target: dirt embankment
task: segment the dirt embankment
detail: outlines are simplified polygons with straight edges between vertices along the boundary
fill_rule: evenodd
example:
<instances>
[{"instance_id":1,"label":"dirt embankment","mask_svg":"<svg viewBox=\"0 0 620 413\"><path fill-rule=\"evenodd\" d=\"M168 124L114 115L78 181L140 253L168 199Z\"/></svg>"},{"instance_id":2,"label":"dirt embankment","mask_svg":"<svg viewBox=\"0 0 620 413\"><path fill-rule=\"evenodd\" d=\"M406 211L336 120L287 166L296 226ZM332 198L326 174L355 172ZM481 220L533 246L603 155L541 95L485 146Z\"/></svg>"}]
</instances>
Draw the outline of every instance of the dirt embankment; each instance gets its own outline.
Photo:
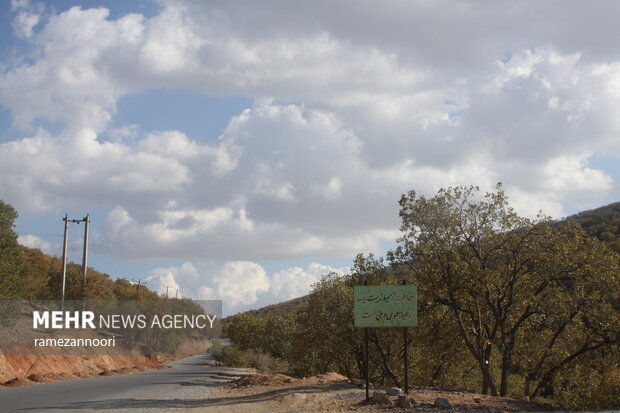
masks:
<instances>
[{"instance_id":1,"label":"dirt embankment","mask_svg":"<svg viewBox=\"0 0 620 413\"><path fill-rule=\"evenodd\" d=\"M551 406L532 401L488 396L468 392L444 390L410 389L409 394L411 405L405 409L398 407L398 396L389 396L381 388L373 391L384 393L377 400L365 401L365 392L358 383L351 381L345 377L335 373L328 373L322 375L299 379L280 374L259 374L244 376L221 387L207 396L208 405L191 411L206 413L234 413L245 410L256 413L303 412L357 412L361 413L382 412L439 412L444 411L477 413L493 413L554 410ZM441 405L437 399L445 399Z\"/></svg>"},{"instance_id":2,"label":"dirt embankment","mask_svg":"<svg viewBox=\"0 0 620 413\"><path fill-rule=\"evenodd\" d=\"M159 368L163 367L163 362L173 359L175 357L169 357L138 355L90 355L86 356L74 355L0 355L0 387L25 385L37 383L107 375L122 374Z\"/></svg>"}]
</instances>

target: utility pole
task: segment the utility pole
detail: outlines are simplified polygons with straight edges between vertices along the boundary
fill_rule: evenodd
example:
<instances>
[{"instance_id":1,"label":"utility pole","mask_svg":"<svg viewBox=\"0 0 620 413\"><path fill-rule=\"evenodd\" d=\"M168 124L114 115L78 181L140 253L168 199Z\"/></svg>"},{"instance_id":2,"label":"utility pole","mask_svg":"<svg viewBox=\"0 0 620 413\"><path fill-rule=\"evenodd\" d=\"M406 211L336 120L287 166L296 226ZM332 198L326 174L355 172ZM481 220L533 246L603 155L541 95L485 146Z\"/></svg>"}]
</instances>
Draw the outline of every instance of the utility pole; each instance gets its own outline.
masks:
<instances>
[{"instance_id":1,"label":"utility pole","mask_svg":"<svg viewBox=\"0 0 620 413\"><path fill-rule=\"evenodd\" d=\"M134 299L141 300L142 298L142 294L140 291L140 287L147 287L145 286L149 283L147 282L142 282L142 280L140 280L132 279L133 282L136 283L136 298Z\"/></svg>"},{"instance_id":2,"label":"utility pole","mask_svg":"<svg viewBox=\"0 0 620 413\"><path fill-rule=\"evenodd\" d=\"M62 264L62 269L61 292L61 311L64 311L65 286L66 276L66 270L67 250L68 228L68 223L69 221L66 213L63 219L64 223L64 239L63 243Z\"/></svg>"},{"instance_id":3,"label":"utility pole","mask_svg":"<svg viewBox=\"0 0 620 413\"><path fill-rule=\"evenodd\" d=\"M66 213L63 220L64 222L64 240L63 244L62 267L61 294L61 310L64 310L64 306L66 286L67 249L68 243L68 222L76 223L85 222L84 242L83 253L83 274L82 295L82 299L86 300L86 283L87 265L88 243L88 230L90 219L88 214L83 219L77 220L70 220Z\"/></svg>"},{"instance_id":4,"label":"utility pole","mask_svg":"<svg viewBox=\"0 0 620 413\"><path fill-rule=\"evenodd\" d=\"M89 223L90 219L88 214L82 219L85 223L84 239L83 254L83 283L82 294L83 300L86 300L86 284L87 266L88 244L88 233Z\"/></svg>"}]
</instances>

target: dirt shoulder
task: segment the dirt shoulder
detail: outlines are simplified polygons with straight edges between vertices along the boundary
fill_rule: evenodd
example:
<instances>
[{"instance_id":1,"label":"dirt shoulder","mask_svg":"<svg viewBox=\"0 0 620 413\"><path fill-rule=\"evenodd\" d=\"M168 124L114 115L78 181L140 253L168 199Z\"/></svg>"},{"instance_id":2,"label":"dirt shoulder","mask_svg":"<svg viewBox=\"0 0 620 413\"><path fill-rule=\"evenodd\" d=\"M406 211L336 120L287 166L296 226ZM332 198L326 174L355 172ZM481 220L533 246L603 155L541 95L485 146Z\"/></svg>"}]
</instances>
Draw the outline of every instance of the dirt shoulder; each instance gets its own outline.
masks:
<instances>
[{"instance_id":1,"label":"dirt shoulder","mask_svg":"<svg viewBox=\"0 0 620 413\"><path fill-rule=\"evenodd\" d=\"M135 355L92 355L88 356L68 355L20 355L8 356L0 355L0 389L7 387L13 387L64 380L126 374L168 367L168 362L181 358L180 356L159 355L155 356Z\"/></svg>"},{"instance_id":2,"label":"dirt shoulder","mask_svg":"<svg viewBox=\"0 0 620 413\"><path fill-rule=\"evenodd\" d=\"M245 410L258 413L299 412L331 412L424 411L442 410L434 405L437 398L447 399L455 411L492 413L499 412L539 411L550 410L550 406L525 400L486 396L468 392L418 389L409 391L413 406L410 410L397 407L397 396L388 396L383 403L366 402L364 390L358 385L335 372L303 379L299 379L279 374L261 374L244 376L216 389L208 395L208 406L191 410L206 413L216 412L221 413L231 413Z\"/></svg>"}]
</instances>

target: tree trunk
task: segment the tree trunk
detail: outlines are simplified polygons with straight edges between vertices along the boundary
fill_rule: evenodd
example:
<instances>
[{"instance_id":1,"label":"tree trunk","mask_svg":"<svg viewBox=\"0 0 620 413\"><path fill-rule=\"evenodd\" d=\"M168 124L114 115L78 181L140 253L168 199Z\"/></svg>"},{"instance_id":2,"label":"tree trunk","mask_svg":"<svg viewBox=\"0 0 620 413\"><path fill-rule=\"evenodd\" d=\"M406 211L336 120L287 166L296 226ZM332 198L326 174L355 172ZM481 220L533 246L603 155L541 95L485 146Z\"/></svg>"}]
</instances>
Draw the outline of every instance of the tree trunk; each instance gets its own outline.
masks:
<instances>
[{"instance_id":1,"label":"tree trunk","mask_svg":"<svg viewBox=\"0 0 620 413\"><path fill-rule=\"evenodd\" d=\"M482 375L483 377L481 394L487 395L488 393L489 387L487 379L487 376L483 373L485 372L481 370Z\"/></svg>"},{"instance_id":2,"label":"tree trunk","mask_svg":"<svg viewBox=\"0 0 620 413\"><path fill-rule=\"evenodd\" d=\"M529 397L530 395L530 390L531 380L529 376L529 374L528 373L525 377L524 391L523 394Z\"/></svg>"},{"instance_id":3,"label":"tree trunk","mask_svg":"<svg viewBox=\"0 0 620 413\"><path fill-rule=\"evenodd\" d=\"M480 367L483 380L482 394L489 394L493 396L497 396L498 395L496 386L495 386L492 375L490 369L490 356L478 360L479 365Z\"/></svg>"},{"instance_id":4,"label":"tree trunk","mask_svg":"<svg viewBox=\"0 0 620 413\"><path fill-rule=\"evenodd\" d=\"M511 349L506 349L502 356L501 376L500 391L499 396L506 396L508 392L508 376L511 366Z\"/></svg>"}]
</instances>

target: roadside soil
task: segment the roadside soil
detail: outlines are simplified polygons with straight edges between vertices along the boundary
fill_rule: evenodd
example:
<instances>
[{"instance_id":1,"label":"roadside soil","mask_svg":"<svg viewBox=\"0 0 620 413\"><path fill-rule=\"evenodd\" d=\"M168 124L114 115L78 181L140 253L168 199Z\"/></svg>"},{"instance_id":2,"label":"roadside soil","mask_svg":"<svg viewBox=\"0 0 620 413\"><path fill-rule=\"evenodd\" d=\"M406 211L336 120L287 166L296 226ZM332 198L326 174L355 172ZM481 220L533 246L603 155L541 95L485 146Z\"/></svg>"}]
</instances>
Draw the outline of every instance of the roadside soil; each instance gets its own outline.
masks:
<instances>
[{"instance_id":1,"label":"roadside soil","mask_svg":"<svg viewBox=\"0 0 620 413\"><path fill-rule=\"evenodd\" d=\"M237 413L241 411L250 411L254 413L304 412L366 412L441 411L433 405L437 397L447 398L457 412L481 412L488 413L553 410L551 406L540 403L524 400L488 396L462 391L433 390L419 389L410 390L410 397L414 403L414 408L406 410L397 407L397 397L389 396L389 402L382 404L365 401L365 392L359 385L336 373L329 373L321 375L300 379L280 374L256 374L244 376L217 388L208 394L207 399L210 405L190 410L207 413Z\"/></svg>"},{"instance_id":2,"label":"roadside soil","mask_svg":"<svg viewBox=\"0 0 620 413\"><path fill-rule=\"evenodd\" d=\"M156 369L169 368L166 363L186 356L159 355L155 356L135 355L92 355L88 356L70 355L16 355L8 356L0 355L0 388L15 387L64 380L71 380L81 378L127 374Z\"/></svg>"}]
</instances>

